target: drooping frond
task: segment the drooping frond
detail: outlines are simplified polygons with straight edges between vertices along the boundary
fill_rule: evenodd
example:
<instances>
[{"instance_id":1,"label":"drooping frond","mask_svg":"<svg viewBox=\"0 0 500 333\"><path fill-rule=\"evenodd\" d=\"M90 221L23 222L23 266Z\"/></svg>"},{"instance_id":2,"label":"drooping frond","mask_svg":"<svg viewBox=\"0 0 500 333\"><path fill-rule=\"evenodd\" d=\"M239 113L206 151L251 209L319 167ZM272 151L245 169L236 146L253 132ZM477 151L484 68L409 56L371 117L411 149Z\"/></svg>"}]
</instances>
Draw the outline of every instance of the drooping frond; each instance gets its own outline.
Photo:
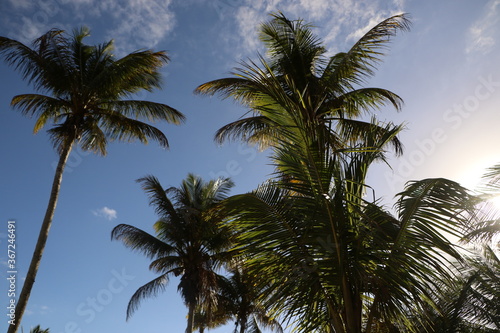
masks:
<instances>
[{"instance_id":1,"label":"drooping frond","mask_svg":"<svg viewBox=\"0 0 500 333\"><path fill-rule=\"evenodd\" d=\"M40 89L48 88L46 78L47 72L47 68L52 60L53 54L50 54L48 50L53 41L60 37L63 32L62 30L52 29L33 42L33 49L15 40L4 37L0 37L0 55L4 56L4 60L11 66L21 73L22 77L30 83L34 84L35 88Z\"/></svg>"},{"instance_id":2,"label":"drooping frond","mask_svg":"<svg viewBox=\"0 0 500 333\"><path fill-rule=\"evenodd\" d=\"M171 254L173 249L170 245L142 230L130 225L120 224L113 229L111 235L111 240L118 240L123 241L124 245L135 251L139 252L151 259Z\"/></svg>"},{"instance_id":3,"label":"drooping frond","mask_svg":"<svg viewBox=\"0 0 500 333\"><path fill-rule=\"evenodd\" d=\"M21 113L27 116L37 116L37 120L34 127L34 133L36 133L50 121L56 121L62 120L64 115L70 113L70 106L66 101L48 96L35 94L25 94L16 96L12 99L11 104L13 107L19 109Z\"/></svg>"},{"instance_id":4,"label":"drooping frond","mask_svg":"<svg viewBox=\"0 0 500 333\"><path fill-rule=\"evenodd\" d=\"M149 121L154 121L163 120L173 124L179 124L185 121L185 116L175 109L164 104L147 101L131 100L121 100L117 101L113 101L104 103L99 105L101 109L108 109L119 113L127 117L133 117L136 119L141 119Z\"/></svg>"},{"instance_id":5,"label":"drooping frond","mask_svg":"<svg viewBox=\"0 0 500 333\"><path fill-rule=\"evenodd\" d=\"M131 141L138 140L142 143L147 144L150 139L157 141L162 147L167 148L169 147L168 140L164 133L157 128L144 122L126 117L119 113L107 111L103 113L96 113L99 117L99 122L100 126L110 141L115 140L131 142Z\"/></svg>"},{"instance_id":6,"label":"drooping frond","mask_svg":"<svg viewBox=\"0 0 500 333\"><path fill-rule=\"evenodd\" d=\"M127 312L126 316L127 320L129 319L138 308L142 300L149 298L154 297L165 290L169 281L168 276L168 272L158 277L139 288L134 294L130 300L127 308Z\"/></svg>"}]
</instances>

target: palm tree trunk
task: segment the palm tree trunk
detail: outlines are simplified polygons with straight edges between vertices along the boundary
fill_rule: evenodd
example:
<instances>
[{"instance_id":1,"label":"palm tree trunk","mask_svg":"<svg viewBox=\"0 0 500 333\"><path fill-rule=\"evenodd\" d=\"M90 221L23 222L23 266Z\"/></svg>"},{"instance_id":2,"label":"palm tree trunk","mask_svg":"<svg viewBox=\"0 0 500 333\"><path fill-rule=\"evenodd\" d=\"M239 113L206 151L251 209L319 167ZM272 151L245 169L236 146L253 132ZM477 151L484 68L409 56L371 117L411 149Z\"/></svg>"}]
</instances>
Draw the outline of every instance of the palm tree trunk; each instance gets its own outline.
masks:
<instances>
[{"instance_id":1,"label":"palm tree trunk","mask_svg":"<svg viewBox=\"0 0 500 333\"><path fill-rule=\"evenodd\" d=\"M13 325L9 325L7 333L16 333L20 326L21 320L25 311L32 288L36 278L37 273L45 247L54 214L57 203L61 185L63 172L68 158L73 146L73 141L69 141L64 147L60 154L59 160L54 177L49 201L36 245L28 271L15 310L15 321Z\"/></svg>"},{"instance_id":2,"label":"palm tree trunk","mask_svg":"<svg viewBox=\"0 0 500 333\"><path fill-rule=\"evenodd\" d=\"M194 323L194 319L195 303L193 302L191 303L189 303L189 309L188 316L187 320L188 320L186 331L186 333L192 333L193 331Z\"/></svg>"},{"instance_id":3,"label":"palm tree trunk","mask_svg":"<svg viewBox=\"0 0 500 333\"><path fill-rule=\"evenodd\" d=\"M245 317L240 323L240 333L245 333L247 324L247 320Z\"/></svg>"}]
</instances>

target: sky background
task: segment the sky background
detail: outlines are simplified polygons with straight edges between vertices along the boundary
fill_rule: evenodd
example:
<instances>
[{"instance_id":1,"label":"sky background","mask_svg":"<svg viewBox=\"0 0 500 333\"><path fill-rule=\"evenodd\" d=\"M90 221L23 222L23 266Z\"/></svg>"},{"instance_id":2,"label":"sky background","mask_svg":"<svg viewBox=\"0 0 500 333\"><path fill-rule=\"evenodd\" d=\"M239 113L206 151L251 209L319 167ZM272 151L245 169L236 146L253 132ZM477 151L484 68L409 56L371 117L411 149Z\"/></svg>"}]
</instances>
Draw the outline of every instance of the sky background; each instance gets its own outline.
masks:
<instances>
[{"instance_id":1,"label":"sky background","mask_svg":"<svg viewBox=\"0 0 500 333\"><path fill-rule=\"evenodd\" d=\"M149 260L110 240L111 229L122 222L151 232L156 218L136 180L150 174L159 178L164 187L177 186L189 171L208 179L220 176L231 176L236 184L233 194L251 191L272 172L265 154L240 143L216 145L212 138L217 129L241 116L246 110L230 101L194 95L193 90L202 83L228 75L241 59L255 59L258 51L263 51L255 33L259 23L269 19L268 12L282 10L290 19L301 18L313 24L331 54L346 50L373 25L394 14L406 12L412 16L412 30L394 37L389 53L368 85L389 89L405 99L403 111L397 114L391 107L377 112L380 120L406 124L406 130L400 135L406 149L403 157L390 159L390 165L375 165L370 173L369 184L390 208L394 195L403 190L406 180L445 176L472 188L487 167L500 162L500 34L500 0L393 1L313 0L278 1L213 0L121 0L0 0L0 35L28 43L53 27L71 30L82 25L90 27L93 34L85 42L93 44L115 39L117 55L121 56L143 47L168 51L172 61L163 69L165 82L162 91L140 94L139 98L168 104L187 115L187 123L181 126L158 124L170 140L171 150L164 150L154 143L146 146L136 143L111 143L105 158L85 153L78 149L72 153L64 175L60 198L46 249L23 323L24 331L38 324L54 333L147 332L184 332L187 311L176 289L178 281L172 280L165 293L156 298L145 301L129 321L124 320L128 301L137 288L155 277L148 269ZM13 95L34 92L14 70L0 62L0 242L0 277L6 281L7 220L16 219L18 282L19 291L30 260L47 203L57 157L45 133L32 134L34 119L25 118L8 106ZM0 331L7 330L7 285L2 281L0 293ZM231 332L232 325L213 332Z\"/></svg>"}]
</instances>

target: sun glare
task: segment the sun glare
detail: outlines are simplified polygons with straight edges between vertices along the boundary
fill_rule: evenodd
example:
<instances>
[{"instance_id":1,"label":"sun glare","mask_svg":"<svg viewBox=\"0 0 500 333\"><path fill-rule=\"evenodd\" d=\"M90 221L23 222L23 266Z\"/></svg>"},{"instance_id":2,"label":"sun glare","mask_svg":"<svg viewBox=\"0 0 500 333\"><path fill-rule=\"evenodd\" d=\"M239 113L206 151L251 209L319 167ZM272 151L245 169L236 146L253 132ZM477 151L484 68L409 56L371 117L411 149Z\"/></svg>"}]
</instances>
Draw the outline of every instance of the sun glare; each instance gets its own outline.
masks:
<instances>
[{"instance_id":1,"label":"sun glare","mask_svg":"<svg viewBox=\"0 0 500 333\"><path fill-rule=\"evenodd\" d=\"M494 196L487 200L493 204L496 210L500 211L500 194L495 196Z\"/></svg>"}]
</instances>

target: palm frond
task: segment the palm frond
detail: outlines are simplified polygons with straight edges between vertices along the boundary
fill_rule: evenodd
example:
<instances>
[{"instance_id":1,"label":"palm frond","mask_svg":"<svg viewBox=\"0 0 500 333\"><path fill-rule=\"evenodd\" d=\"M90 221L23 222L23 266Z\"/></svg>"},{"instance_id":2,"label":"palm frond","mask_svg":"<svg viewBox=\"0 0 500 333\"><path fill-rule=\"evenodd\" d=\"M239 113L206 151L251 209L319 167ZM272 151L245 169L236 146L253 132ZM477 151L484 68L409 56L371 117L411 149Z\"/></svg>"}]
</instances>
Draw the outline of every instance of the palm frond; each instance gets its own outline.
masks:
<instances>
[{"instance_id":1,"label":"palm frond","mask_svg":"<svg viewBox=\"0 0 500 333\"><path fill-rule=\"evenodd\" d=\"M168 140L164 133L157 128L144 122L126 117L117 112L106 110L95 114L98 117L103 131L110 140L129 141L138 140L142 143L147 144L149 139L157 141L162 147L167 148L169 147Z\"/></svg>"},{"instance_id":2,"label":"palm frond","mask_svg":"<svg viewBox=\"0 0 500 333\"><path fill-rule=\"evenodd\" d=\"M15 40L4 37L0 37L0 55L4 56L4 60L22 74L23 79L30 83L34 84L36 89L42 88L46 88L46 67L48 64L48 60L44 57L47 53L47 49L55 38L63 33L63 30L52 29L33 42L33 46L36 48L33 49Z\"/></svg>"},{"instance_id":3,"label":"palm frond","mask_svg":"<svg viewBox=\"0 0 500 333\"><path fill-rule=\"evenodd\" d=\"M156 214L163 218L169 218L167 217L177 218L177 212L173 204L167 195L165 190L160 183L158 179L155 176L150 175L143 177L136 180L141 186L141 187L149 197L149 205L154 207Z\"/></svg>"},{"instance_id":4,"label":"palm frond","mask_svg":"<svg viewBox=\"0 0 500 333\"><path fill-rule=\"evenodd\" d=\"M19 108L22 114L30 117L33 116L38 116L34 129L34 133L36 133L50 121L52 120L56 121L69 112L70 106L66 101L48 96L36 94L24 94L13 97L11 104L14 108Z\"/></svg>"},{"instance_id":5,"label":"palm frond","mask_svg":"<svg viewBox=\"0 0 500 333\"><path fill-rule=\"evenodd\" d=\"M410 26L410 22L405 14L399 14L391 17L381 22L371 29L354 44L349 51L337 56L330 60L329 65L325 70L323 76L327 82L332 82L338 94L343 94L365 83L366 79L373 76L376 65L380 62L388 43L391 39L400 30L408 30Z\"/></svg>"},{"instance_id":6,"label":"palm frond","mask_svg":"<svg viewBox=\"0 0 500 333\"><path fill-rule=\"evenodd\" d=\"M139 288L134 294L131 298L127 307L127 312L126 319L128 320L138 308L142 300L152 297L157 296L160 292L164 291L169 281L168 279L168 275L167 273L158 277Z\"/></svg>"},{"instance_id":7,"label":"palm frond","mask_svg":"<svg viewBox=\"0 0 500 333\"><path fill-rule=\"evenodd\" d=\"M133 52L120 59L112 62L96 75L90 85L93 91L101 91L105 93L105 96L114 96L114 98L128 96L142 90L152 91L153 89L161 87L161 77L158 69L168 62L169 58L164 51L154 52L150 50Z\"/></svg>"},{"instance_id":8,"label":"palm frond","mask_svg":"<svg viewBox=\"0 0 500 333\"><path fill-rule=\"evenodd\" d=\"M133 226L124 224L120 224L113 229L111 235L112 240L121 240L125 246L130 248L143 254L147 257L151 259L170 255L173 251L172 246L166 243L144 231Z\"/></svg>"},{"instance_id":9,"label":"palm frond","mask_svg":"<svg viewBox=\"0 0 500 333\"><path fill-rule=\"evenodd\" d=\"M169 123L175 124L179 124L185 121L185 116L175 109L167 105L148 101L130 100L121 100L104 103L100 105L101 109L107 109L112 110L121 114L127 117L133 116L136 119L143 119L149 121L165 120Z\"/></svg>"},{"instance_id":10,"label":"palm frond","mask_svg":"<svg viewBox=\"0 0 500 333\"><path fill-rule=\"evenodd\" d=\"M80 146L83 151L91 151L104 157L107 153L106 147L107 145L107 138L104 132L100 128L98 123L94 118L89 118L82 127L80 131L79 141L78 142Z\"/></svg>"}]
</instances>

